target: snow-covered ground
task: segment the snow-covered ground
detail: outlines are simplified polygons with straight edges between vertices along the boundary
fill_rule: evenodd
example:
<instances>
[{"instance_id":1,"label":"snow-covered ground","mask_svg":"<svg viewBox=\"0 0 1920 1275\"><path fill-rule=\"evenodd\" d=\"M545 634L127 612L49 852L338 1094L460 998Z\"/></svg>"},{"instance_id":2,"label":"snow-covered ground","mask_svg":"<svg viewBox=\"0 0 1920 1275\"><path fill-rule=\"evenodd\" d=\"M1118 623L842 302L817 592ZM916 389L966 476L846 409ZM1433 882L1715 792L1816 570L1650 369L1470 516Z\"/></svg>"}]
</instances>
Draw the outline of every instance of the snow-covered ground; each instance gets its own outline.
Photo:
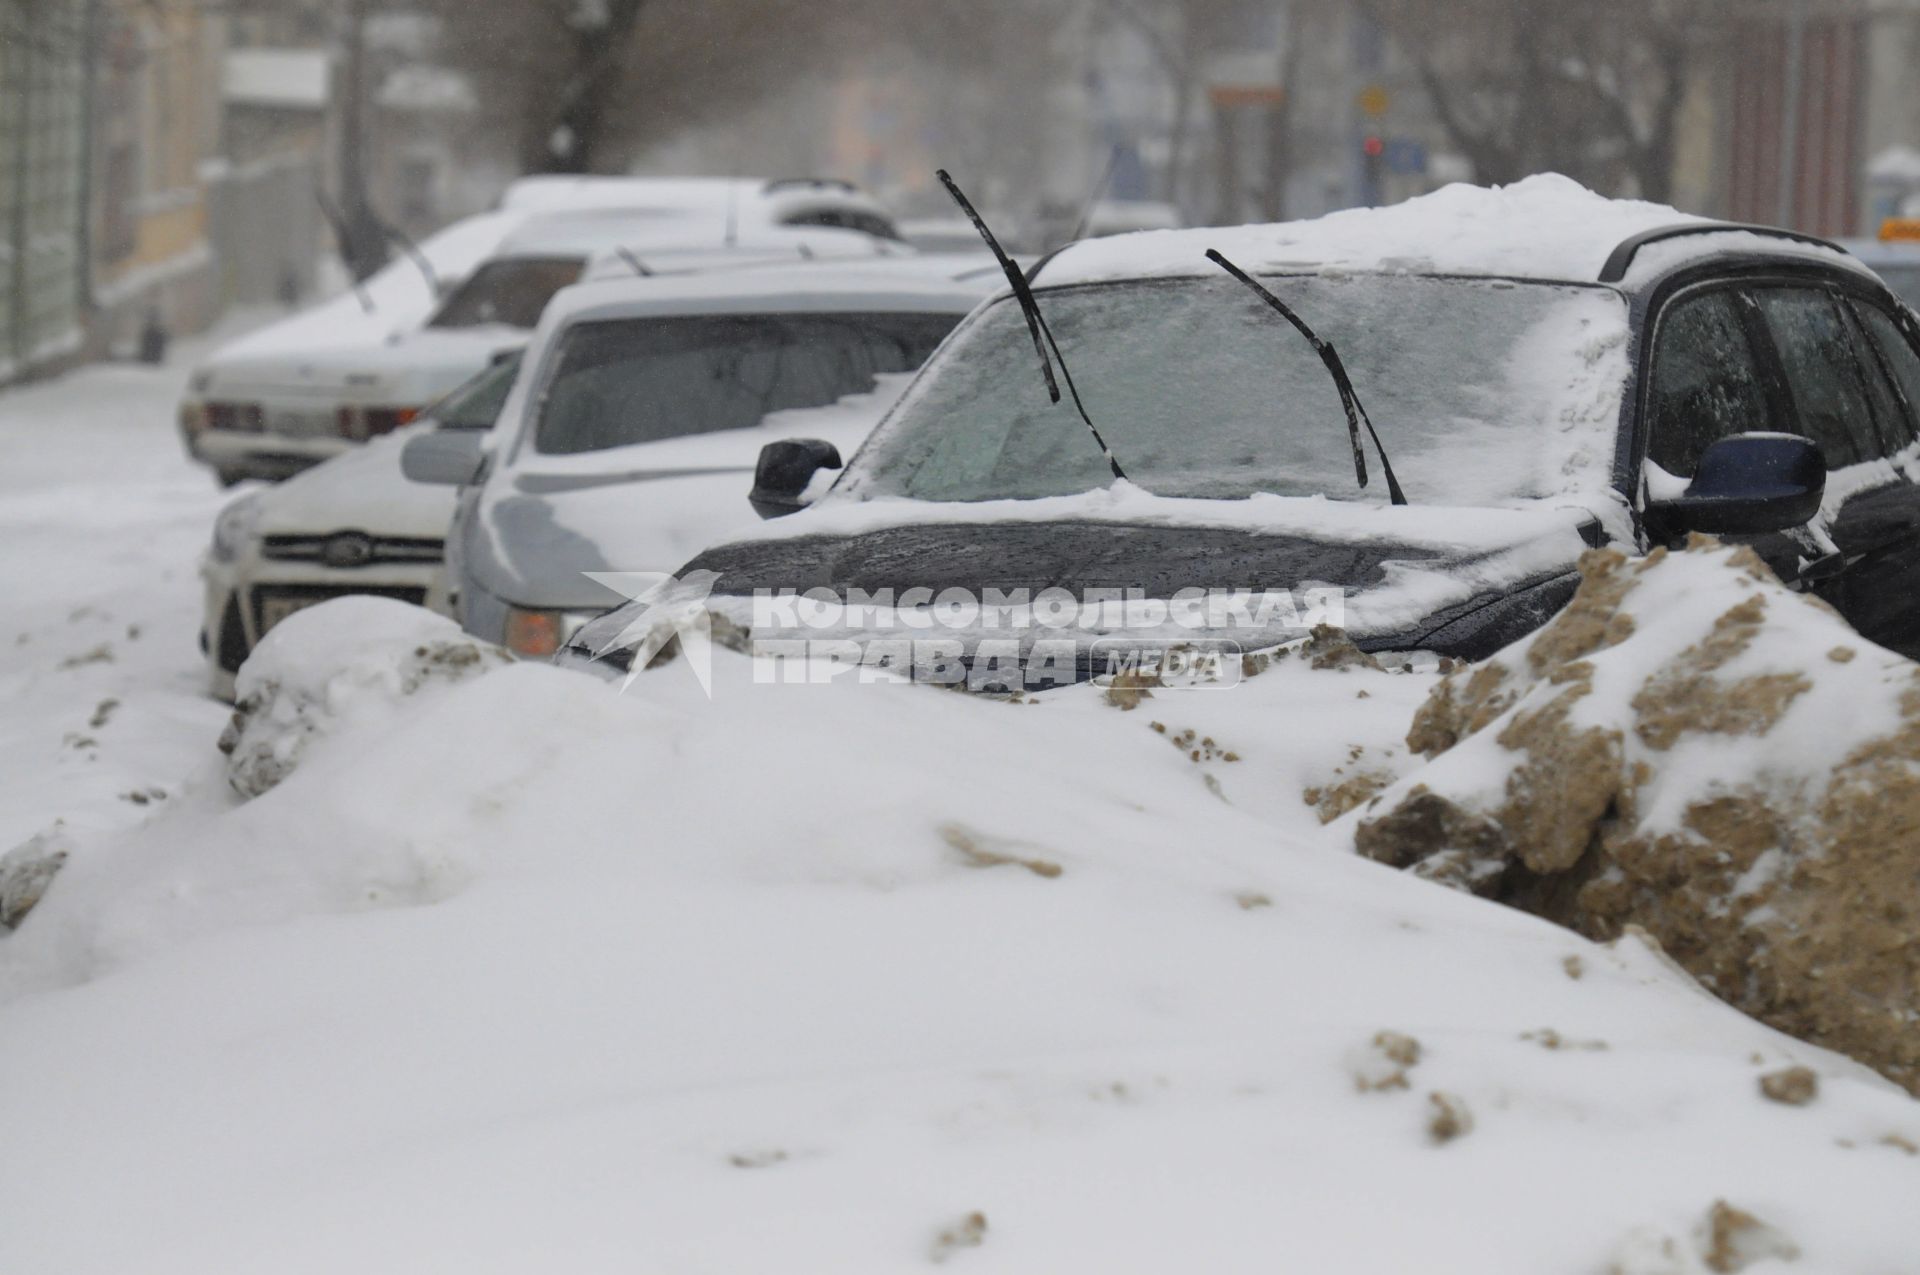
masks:
<instances>
[{"instance_id":1,"label":"snow-covered ground","mask_svg":"<svg viewBox=\"0 0 1920 1275\"><path fill-rule=\"evenodd\" d=\"M1285 660L1229 693L1160 692L1125 710L1091 687L1019 703L896 686L754 686L746 657L717 651L711 700L679 660L616 689L548 666L453 666L461 677L419 676L420 651L461 640L441 622L379 602L328 603L277 628L242 679L308 706L276 719L302 743L291 775L251 802L231 793L215 743L228 714L199 695L193 562L221 496L180 458L168 418L176 374L105 368L0 398L0 569L11 611L0 849L65 817L76 848L37 911L0 945L0 1270L15 1273L850 1271L1221 1272L1892 1272L1920 1261L1920 1106L1864 1069L1776 1034L1712 1000L1643 945L1600 948L1543 923L1341 853L1300 796L1361 756L1388 758L1433 678ZM1793 1062L1819 1073L1809 1106L1767 1100L1757 1082ZM328 652L352 634L349 668Z\"/></svg>"},{"instance_id":2,"label":"snow-covered ground","mask_svg":"<svg viewBox=\"0 0 1920 1275\"><path fill-rule=\"evenodd\" d=\"M196 567L217 511L227 499L207 471L186 461L174 417L190 364L210 343L181 343L170 366L99 365L56 379L0 392L0 664L0 853L59 824L63 834L81 842L144 822L175 794L227 712L207 695L205 667L197 648L202 606Z\"/></svg>"}]
</instances>

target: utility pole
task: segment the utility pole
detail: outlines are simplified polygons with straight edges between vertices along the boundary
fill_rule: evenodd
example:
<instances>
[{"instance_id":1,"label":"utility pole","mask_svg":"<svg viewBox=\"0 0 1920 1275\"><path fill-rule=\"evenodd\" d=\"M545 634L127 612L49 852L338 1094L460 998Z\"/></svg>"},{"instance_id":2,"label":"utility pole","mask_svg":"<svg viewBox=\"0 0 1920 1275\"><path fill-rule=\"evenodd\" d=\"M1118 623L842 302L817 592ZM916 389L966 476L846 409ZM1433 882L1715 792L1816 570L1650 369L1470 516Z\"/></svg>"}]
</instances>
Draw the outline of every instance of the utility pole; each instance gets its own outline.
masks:
<instances>
[{"instance_id":1,"label":"utility pole","mask_svg":"<svg viewBox=\"0 0 1920 1275\"><path fill-rule=\"evenodd\" d=\"M1777 224L1786 227L1794 227L1800 172L1799 160L1805 75L1805 41L1808 18L1806 0L1791 0L1785 36L1785 80L1782 110L1781 138L1775 220Z\"/></svg>"},{"instance_id":2,"label":"utility pole","mask_svg":"<svg viewBox=\"0 0 1920 1275\"><path fill-rule=\"evenodd\" d=\"M366 173L368 80L365 35L369 0L347 0L342 40L343 64L339 82L340 97L338 149L340 196L339 248L345 265L356 280L364 280L386 264L390 250L383 227L371 204Z\"/></svg>"}]
</instances>

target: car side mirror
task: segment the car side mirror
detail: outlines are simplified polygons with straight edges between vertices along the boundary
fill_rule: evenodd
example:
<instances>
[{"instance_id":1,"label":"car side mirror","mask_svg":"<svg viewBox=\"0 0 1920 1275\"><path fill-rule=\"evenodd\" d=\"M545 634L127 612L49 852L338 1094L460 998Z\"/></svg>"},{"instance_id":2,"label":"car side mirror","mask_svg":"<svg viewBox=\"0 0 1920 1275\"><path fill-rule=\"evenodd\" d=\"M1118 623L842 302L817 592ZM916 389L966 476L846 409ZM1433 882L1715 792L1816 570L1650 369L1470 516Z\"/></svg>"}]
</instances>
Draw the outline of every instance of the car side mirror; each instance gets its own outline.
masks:
<instances>
[{"instance_id":1,"label":"car side mirror","mask_svg":"<svg viewBox=\"0 0 1920 1275\"><path fill-rule=\"evenodd\" d=\"M479 476L484 460L483 431L436 429L418 434L408 440L401 453L401 468L406 479L423 484L461 486L471 485Z\"/></svg>"},{"instance_id":2,"label":"car side mirror","mask_svg":"<svg viewBox=\"0 0 1920 1275\"><path fill-rule=\"evenodd\" d=\"M766 444L760 452L749 502L764 520L796 513L808 504L803 495L819 471L842 469L843 462L837 448L831 443L816 439L789 439Z\"/></svg>"},{"instance_id":3,"label":"car side mirror","mask_svg":"<svg viewBox=\"0 0 1920 1275\"><path fill-rule=\"evenodd\" d=\"M1745 433L1721 439L1707 448L1686 491L1676 499L1649 503L1647 514L1676 531L1696 531L1714 534L1755 535L1779 531L1804 524L1820 512L1828 470L1820 450L1811 440L1795 435L1775 433Z\"/></svg>"}]
</instances>

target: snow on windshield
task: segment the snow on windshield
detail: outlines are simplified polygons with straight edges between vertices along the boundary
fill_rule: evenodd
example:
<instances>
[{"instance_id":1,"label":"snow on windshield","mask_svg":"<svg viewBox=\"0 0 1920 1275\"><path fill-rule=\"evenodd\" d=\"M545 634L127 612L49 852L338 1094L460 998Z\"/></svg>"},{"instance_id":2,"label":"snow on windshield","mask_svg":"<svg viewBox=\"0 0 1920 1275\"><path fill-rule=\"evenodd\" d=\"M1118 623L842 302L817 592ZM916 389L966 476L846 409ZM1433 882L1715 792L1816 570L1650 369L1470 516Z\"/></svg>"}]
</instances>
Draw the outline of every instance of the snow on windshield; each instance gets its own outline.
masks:
<instances>
[{"instance_id":1,"label":"snow on windshield","mask_svg":"<svg viewBox=\"0 0 1920 1275\"><path fill-rule=\"evenodd\" d=\"M1267 284L1340 351L1412 503L1486 506L1605 488L1626 361L1627 308L1618 294L1603 288L1379 275L1272 277ZM1238 499L1260 493L1385 503L1388 497L1376 457L1369 453L1370 486L1358 487L1344 412L1329 372L1309 344L1245 288L1225 278L1140 281L1045 291L1039 298L1091 415L1133 482L1159 496ZM1051 404L1018 305L1005 299L961 333L864 456L849 488L862 495L949 501L1044 498L1088 491L1111 482L1105 462L1069 400Z\"/></svg>"}]
</instances>

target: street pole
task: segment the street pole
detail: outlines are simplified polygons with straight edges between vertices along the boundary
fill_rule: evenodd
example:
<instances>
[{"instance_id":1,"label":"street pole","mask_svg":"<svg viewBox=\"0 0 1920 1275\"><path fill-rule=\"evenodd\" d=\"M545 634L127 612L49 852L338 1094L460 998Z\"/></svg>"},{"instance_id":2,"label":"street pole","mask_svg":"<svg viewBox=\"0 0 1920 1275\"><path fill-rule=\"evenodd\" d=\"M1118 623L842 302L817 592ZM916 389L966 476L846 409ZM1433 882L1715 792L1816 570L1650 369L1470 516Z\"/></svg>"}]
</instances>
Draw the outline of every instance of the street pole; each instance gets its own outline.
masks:
<instances>
[{"instance_id":1,"label":"street pole","mask_svg":"<svg viewBox=\"0 0 1920 1275\"><path fill-rule=\"evenodd\" d=\"M368 0L346 0L345 28L342 34L343 60L339 122L340 246L344 264L356 280L363 280L379 270L388 260L388 243L371 205L366 172L366 121L367 77L365 35Z\"/></svg>"},{"instance_id":2,"label":"street pole","mask_svg":"<svg viewBox=\"0 0 1920 1275\"><path fill-rule=\"evenodd\" d=\"M1785 37L1785 76L1775 221L1783 227L1794 227L1796 218L1796 196L1800 178L1799 163L1807 17L1806 0L1790 0Z\"/></svg>"}]
</instances>

